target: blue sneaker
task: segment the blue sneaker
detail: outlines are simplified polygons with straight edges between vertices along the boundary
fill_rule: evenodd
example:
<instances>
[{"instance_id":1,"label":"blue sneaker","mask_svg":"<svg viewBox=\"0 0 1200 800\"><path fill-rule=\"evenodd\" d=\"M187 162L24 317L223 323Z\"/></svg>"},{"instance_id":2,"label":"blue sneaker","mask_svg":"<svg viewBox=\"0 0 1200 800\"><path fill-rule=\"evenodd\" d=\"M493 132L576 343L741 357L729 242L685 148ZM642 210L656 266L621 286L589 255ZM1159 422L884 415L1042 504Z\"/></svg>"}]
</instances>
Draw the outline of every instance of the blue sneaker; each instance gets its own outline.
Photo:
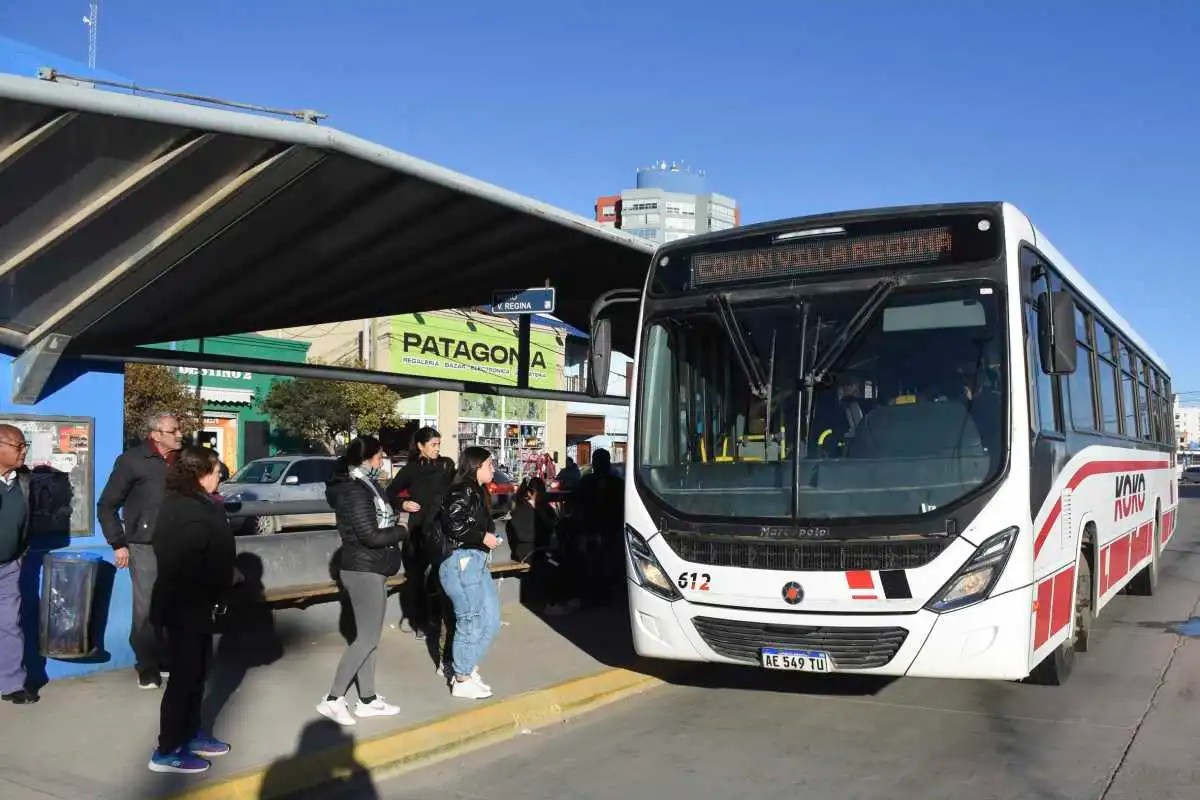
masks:
<instances>
[{"instance_id":1,"label":"blue sneaker","mask_svg":"<svg viewBox=\"0 0 1200 800\"><path fill-rule=\"evenodd\" d=\"M184 747L167 754L162 754L156 749L153 753L148 765L150 771L162 773L195 774L206 772L211 766L210 762L184 749Z\"/></svg>"},{"instance_id":2,"label":"blue sneaker","mask_svg":"<svg viewBox=\"0 0 1200 800\"><path fill-rule=\"evenodd\" d=\"M230 745L209 735L201 733L196 735L188 744L186 749L195 754L207 758L219 757L227 754L232 750Z\"/></svg>"}]
</instances>

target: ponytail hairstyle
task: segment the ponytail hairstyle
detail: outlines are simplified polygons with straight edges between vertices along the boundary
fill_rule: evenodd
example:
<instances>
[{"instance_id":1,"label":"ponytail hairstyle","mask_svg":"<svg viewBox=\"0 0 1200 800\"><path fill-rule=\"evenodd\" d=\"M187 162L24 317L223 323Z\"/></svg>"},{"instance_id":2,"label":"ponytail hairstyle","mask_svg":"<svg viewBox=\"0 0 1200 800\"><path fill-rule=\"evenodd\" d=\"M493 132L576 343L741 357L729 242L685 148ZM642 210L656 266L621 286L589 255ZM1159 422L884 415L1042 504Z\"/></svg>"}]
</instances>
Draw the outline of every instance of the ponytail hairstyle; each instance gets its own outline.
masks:
<instances>
[{"instance_id":1,"label":"ponytail hairstyle","mask_svg":"<svg viewBox=\"0 0 1200 800\"><path fill-rule=\"evenodd\" d=\"M382 445L378 439L369 435L362 435L352 440L347 446L344 453L335 464L334 473L335 477L348 477L351 469L358 467L383 450Z\"/></svg>"}]
</instances>

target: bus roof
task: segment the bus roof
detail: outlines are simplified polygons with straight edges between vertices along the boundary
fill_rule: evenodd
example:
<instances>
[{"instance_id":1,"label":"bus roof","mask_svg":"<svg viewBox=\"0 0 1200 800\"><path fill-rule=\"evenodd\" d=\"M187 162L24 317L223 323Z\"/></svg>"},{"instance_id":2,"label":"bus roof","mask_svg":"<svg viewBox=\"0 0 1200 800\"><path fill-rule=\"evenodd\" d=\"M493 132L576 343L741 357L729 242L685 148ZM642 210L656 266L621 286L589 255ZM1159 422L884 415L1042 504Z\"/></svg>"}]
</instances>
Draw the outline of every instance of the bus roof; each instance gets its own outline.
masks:
<instances>
[{"instance_id":1,"label":"bus roof","mask_svg":"<svg viewBox=\"0 0 1200 800\"><path fill-rule=\"evenodd\" d=\"M1106 300L1032 222L1026 214L1011 204L1005 204L1027 220L1034 233L1034 244L1051 261L1058 272L1078 292L1123 335L1160 369L1169 377L1170 372L1165 362L1157 353L1137 332Z\"/></svg>"}]
</instances>

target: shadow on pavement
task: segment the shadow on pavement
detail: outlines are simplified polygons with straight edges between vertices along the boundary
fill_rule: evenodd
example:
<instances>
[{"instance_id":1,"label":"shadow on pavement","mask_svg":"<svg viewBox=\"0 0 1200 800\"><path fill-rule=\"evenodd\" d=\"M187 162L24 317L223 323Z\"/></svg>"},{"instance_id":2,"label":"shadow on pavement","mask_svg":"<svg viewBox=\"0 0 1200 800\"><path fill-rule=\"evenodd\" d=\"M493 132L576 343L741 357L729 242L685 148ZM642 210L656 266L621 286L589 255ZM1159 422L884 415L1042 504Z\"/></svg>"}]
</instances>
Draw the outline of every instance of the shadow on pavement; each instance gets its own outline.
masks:
<instances>
[{"instance_id":1,"label":"shadow on pavement","mask_svg":"<svg viewBox=\"0 0 1200 800\"><path fill-rule=\"evenodd\" d=\"M251 668L267 666L279 660L284 654L283 644L275 629L273 610L262 599L264 591L263 578L264 567L260 556L250 552L241 552L236 556L235 565L245 579L231 593L227 612L208 679L207 691L201 716L204 731L213 731L218 716L244 681L247 673Z\"/></svg>"},{"instance_id":2,"label":"shadow on pavement","mask_svg":"<svg viewBox=\"0 0 1200 800\"><path fill-rule=\"evenodd\" d=\"M350 797L366 800L379 797L370 775L354 757L354 739L338 725L330 720L321 719L308 723L299 735L296 751L292 755L274 762L265 774L259 793L260 800L271 800L275 798L307 798ZM314 787L309 789L297 789L305 786Z\"/></svg>"}]
</instances>

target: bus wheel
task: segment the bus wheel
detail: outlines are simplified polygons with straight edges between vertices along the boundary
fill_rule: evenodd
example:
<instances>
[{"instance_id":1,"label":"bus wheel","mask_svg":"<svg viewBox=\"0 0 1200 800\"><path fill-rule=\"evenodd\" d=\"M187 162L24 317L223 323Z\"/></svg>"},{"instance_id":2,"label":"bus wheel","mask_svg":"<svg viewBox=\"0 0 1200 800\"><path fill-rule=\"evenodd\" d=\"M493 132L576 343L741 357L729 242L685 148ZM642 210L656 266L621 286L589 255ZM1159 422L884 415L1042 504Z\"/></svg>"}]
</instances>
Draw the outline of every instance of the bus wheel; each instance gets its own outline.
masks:
<instances>
[{"instance_id":1,"label":"bus wheel","mask_svg":"<svg viewBox=\"0 0 1200 800\"><path fill-rule=\"evenodd\" d=\"M1156 589L1158 578L1161 525L1161 513L1156 513L1156 517L1152 532L1154 539L1152 549L1152 555L1151 562L1142 569L1127 585L1125 589L1126 594L1136 596L1152 596Z\"/></svg>"},{"instance_id":2,"label":"bus wheel","mask_svg":"<svg viewBox=\"0 0 1200 800\"><path fill-rule=\"evenodd\" d=\"M1065 683L1072 673L1077 652L1085 652L1088 648L1089 636L1093 615L1091 569L1088 557L1080 557L1080 565L1077 575L1074 635L1063 642L1040 663L1033 669L1027 682L1039 685L1059 686Z\"/></svg>"}]
</instances>

